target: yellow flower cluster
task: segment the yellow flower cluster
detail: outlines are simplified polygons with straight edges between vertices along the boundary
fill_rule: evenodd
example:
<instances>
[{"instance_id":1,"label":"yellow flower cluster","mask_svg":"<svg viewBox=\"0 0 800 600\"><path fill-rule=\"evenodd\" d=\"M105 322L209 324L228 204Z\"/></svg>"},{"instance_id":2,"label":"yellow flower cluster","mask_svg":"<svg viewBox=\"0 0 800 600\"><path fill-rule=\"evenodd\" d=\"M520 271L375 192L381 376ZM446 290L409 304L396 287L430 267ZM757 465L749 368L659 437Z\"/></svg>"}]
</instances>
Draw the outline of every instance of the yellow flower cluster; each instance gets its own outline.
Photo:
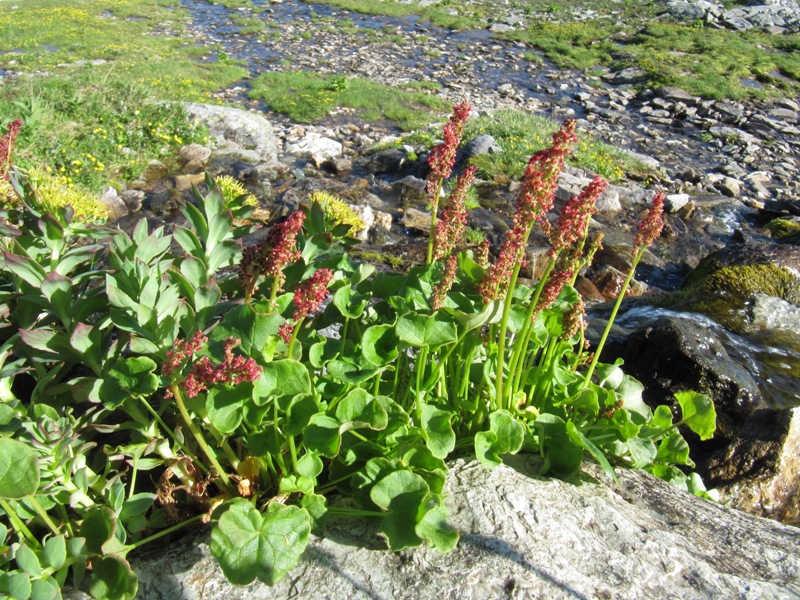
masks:
<instances>
[{"instance_id":1,"label":"yellow flower cluster","mask_svg":"<svg viewBox=\"0 0 800 600\"><path fill-rule=\"evenodd\" d=\"M241 204L251 206L259 206L258 202L255 196L249 193L239 181L228 175L215 177L215 182L220 189L226 208L232 208L238 197L245 196Z\"/></svg>"},{"instance_id":2,"label":"yellow flower cluster","mask_svg":"<svg viewBox=\"0 0 800 600\"><path fill-rule=\"evenodd\" d=\"M312 203L318 203L322 209L327 219L334 224L342 224L349 225L350 229L347 235L354 236L367 226L364 222L353 210L349 205L334 195L324 191L318 190L310 193L309 200Z\"/></svg>"},{"instance_id":3,"label":"yellow flower cluster","mask_svg":"<svg viewBox=\"0 0 800 600\"><path fill-rule=\"evenodd\" d=\"M36 192L36 197L40 209L51 212L69 205L75 210L75 219L82 222L101 223L106 221L108 217L108 212L97 196L73 185L63 185L63 177L54 177L45 171L37 169L30 169L30 180Z\"/></svg>"}]
</instances>

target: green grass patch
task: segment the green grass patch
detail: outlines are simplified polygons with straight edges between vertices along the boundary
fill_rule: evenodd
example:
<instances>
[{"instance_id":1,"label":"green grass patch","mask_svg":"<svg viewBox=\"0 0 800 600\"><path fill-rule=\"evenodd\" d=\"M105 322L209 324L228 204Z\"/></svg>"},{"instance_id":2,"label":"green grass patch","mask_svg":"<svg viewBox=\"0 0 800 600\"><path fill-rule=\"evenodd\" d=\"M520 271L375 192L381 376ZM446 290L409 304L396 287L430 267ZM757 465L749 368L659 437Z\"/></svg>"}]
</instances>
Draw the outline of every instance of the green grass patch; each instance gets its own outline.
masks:
<instances>
[{"instance_id":1,"label":"green grass patch","mask_svg":"<svg viewBox=\"0 0 800 600\"><path fill-rule=\"evenodd\" d=\"M284 114L298 122L312 123L321 120L337 107L346 107L355 109L359 117L369 121L387 119L395 122L404 130L418 129L441 117L438 113L445 112L450 109L449 103L433 95L411 89L402 89L379 84L363 78L344 79L340 76L325 76L314 73L296 71L264 73L253 81L250 96L257 99L263 99L271 109Z\"/></svg>"},{"instance_id":2,"label":"green grass patch","mask_svg":"<svg viewBox=\"0 0 800 600\"><path fill-rule=\"evenodd\" d=\"M83 0L67 4L60 0L0 0L0 56L8 69L22 75L0 89L0 126L18 117L24 121L14 158L20 166L46 169L63 183L98 190L109 183L138 177L151 159L172 156L180 145L200 139L201 134L190 127L182 109L158 102L164 100L208 100L209 93L227 86L247 74L235 61L206 61L209 49L196 46L192 40L180 38L187 17L177 0ZM156 34L168 28L173 34Z\"/></svg>"},{"instance_id":3,"label":"green grass patch","mask_svg":"<svg viewBox=\"0 0 800 600\"><path fill-rule=\"evenodd\" d=\"M493 136L504 151L496 153L479 156L472 159L473 164L478 166L480 177L493 179L499 176L506 178L517 178L523 172L531 155L551 145L552 135L560 126L556 122L534 116L522 111L504 110L468 120L463 139L468 140L479 134L485 133ZM581 140L568 162L596 173L613 182L621 180L627 173L643 174L648 172L646 167L617 148L593 139L585 134L580 134Z\"/></svg>"}]
</instances>

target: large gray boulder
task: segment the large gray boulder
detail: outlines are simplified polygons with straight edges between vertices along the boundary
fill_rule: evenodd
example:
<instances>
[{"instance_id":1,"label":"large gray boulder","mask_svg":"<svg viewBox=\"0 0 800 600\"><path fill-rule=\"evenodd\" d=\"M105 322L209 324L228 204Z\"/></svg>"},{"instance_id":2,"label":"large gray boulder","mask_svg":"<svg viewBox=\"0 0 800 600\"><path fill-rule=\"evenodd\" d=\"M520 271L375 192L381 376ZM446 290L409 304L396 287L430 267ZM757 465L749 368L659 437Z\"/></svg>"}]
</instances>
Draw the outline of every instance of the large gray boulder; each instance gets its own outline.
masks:
<instances>
[{"instance_id":1,"label":"large gray boulder","mask_svg":"<svg viewBox=\"0 0 800 600\"><path fill-rule=\"evenodd\" d=\"M778 599L800 598L800 530L746 514L694 497L642 472L620 471L618 484L611 483L594 464L584 464L584 474L569 481L539 477L535 458L515 457L491 472L474 462L454 461L447 485L453 525L462 532L457 549L445 555L427 547L390 553L369 521L352 519L331 521L319 537L313 538L299 566L272 588L256 583L241 588L228 583L210 555L204 533L131 560L140 578L139 597L145 600L336 598L361 599L470 599L507 598L544 599L606 598L638 600L672 598Z\"/></svg>"},{"instance_id":2,"label":"large gray boulder","mask_svg":"<svg viewBox=\"0 0 800 600\"><path fill-rule=\"evenodd\" d=\"M239 150L249 151L255 154L257 158L264 162L273 162L277 160L277 148L273 132L272 124L263 115L231 107L193 103L185 103L185 107L190 116L208 129L209 135L212 139L214 149Z\"/></svg>"}]
</instances>

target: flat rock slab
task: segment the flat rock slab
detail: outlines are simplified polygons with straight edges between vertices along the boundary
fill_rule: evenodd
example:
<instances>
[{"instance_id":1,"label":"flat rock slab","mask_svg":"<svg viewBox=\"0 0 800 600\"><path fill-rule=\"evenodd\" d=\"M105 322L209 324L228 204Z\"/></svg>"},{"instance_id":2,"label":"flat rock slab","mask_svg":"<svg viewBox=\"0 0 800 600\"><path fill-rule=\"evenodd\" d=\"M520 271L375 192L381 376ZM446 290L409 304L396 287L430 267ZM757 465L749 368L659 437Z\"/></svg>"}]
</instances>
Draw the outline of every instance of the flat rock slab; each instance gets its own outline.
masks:
<instances>
[{"instance_id":1,"label":"flat rock slab","mask_svg":"<svg viewBox=\"0 0 800 600\"><path fill-rule=\"evenodd\" d=\"M354 518L331 521L321 537L313 538L299 566L272 588L257 582L245 587L229 585L210 554L204 533L131 560L140 578L140 598L148 600L335 598L360 599L467 599L508 598L542 599L583 598L643 599L746 598L774 599L800 598L800 530L696 498L642 472L620 471L618 484L611 484L596 465L584 464L584 474L569 481L539 477L534 457L513 457L508 464L489 472L475 462L455 461L447 481L453 525L461 531L461 539L455 551L444 554L426 547L394 553L386 550L371 524Z\"/></svg>"}]
</instances>

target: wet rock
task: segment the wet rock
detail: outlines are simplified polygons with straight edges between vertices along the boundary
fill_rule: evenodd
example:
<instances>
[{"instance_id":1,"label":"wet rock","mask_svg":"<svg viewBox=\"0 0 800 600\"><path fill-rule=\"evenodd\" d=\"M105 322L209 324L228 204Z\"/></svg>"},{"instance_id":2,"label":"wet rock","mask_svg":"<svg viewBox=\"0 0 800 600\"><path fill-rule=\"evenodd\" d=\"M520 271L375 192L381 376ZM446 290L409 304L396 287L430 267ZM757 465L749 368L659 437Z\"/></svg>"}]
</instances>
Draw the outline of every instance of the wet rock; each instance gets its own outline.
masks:
<instances>
[{"instance_id":1,"label":"wet rock","mask_svg":"<svg viewBox=\"0 0 800 600\"><path fill-rule=\"evenodd\" d=\"M741 196L741 188L742 182L731 177L724 177L715 183L715 187L726 196L735 198Z\"/></svg>"},{"instance_id":2,"label":"wet rock","mask_svg":"<svg viewBox=\"0 0 800 600\"><path fill-rule=\"evenodd\" d=\"M390 187L392 192L397 197L397 201L400 206L411 206L424 205L427 201L427 184L425 180L410 175L392 183Z\"/></svg>"},{"instance_id":3,"label":"wet rock","mask_svg":"<svg viewBox=\"0 0 800 600\"><path fill-rule=\"evenodd\" d=\"M237 173L248 170L253 166L261 162L261 158L258 152L241 148L236 146L230 146L213 150L210 157L208 165L208 170L213 174L220 174L224 172L233 172Z\"/></svg>"},{"instance_id":4,"label":"wet rock","mask_svg":"<svg viewBox=\"0 0 800 600\"><path fill-rule=\"evenodd\" d=\"M754 412L746 422L739 436L727 446L714 454L700 467L706 485L719 490L721 502L748 513L777 520L789 524L800 525L800 408L787 409L763 409Z\"/></svg>"},{"instance_id":5,"label":"wet rock","mask_svg":"<svg viewBox=\"0 0 800 600\"><path fill-rule=\"evenodd\" d=\"M800 332L800 307L778 298L764 294L755 294L752 299L751 310L751 317L753 325L758 328L763 328L772 330L781 329L792 332Z\"/></svg>"},{"instance_id":6,"label":"wet rock","mask_svg":"<svg viewBox=\"0 0 800 600\"><path fill-rule=\"evenodd\" d=\"M230 600L309 598L391 598L414 600L520 597L533 599L608 598L647 600L674 598L779 599L800 596L798 546L800 535L797 529L748 515L688 494L639 470L619 470L617 483L611 483L595 464L585 463L582 474L568 481L538 476L539 462L534 458L520 455L491 471L460 459L453 462L445 488L452 526L461 532L459 545L447 554L425 547L389 552L372 524L362 519L331 519L325 529L313 535L299 565L272 588L258 582L240 587L227 582L209 551L207 533L200 532L130 560L139 577L140 600L175 600L189 598L223 598ZM71 592L68 600L87 600L85 595Z\"/></svg>"},{"instance_id":7,"label":"wet rock","mask_svg":"<svg viewBox=\"0 0 800 600\"><path fill-rule=\"evenodd\" d=\"M392 148L380 151L367 157L364 166L365 170L370 173L375 175L386 174L396 174L406 170L411 166L408 161L406 152L398 148Z\"/></svg>"},{"instance_id":8,"label":"wet rock","mask_svg":"<svg viewBox=\"0 0 800 600\"><path fill-rule=\"evenodd\" d=\"M335 158L329 158L322 163L321 167L327 171L335 175L340 177L348 175L352 171L353 165L352 161L350 159L342 157L337 157Z\"/></svg>"},{"instance_id":9,"label":"wet rock","mask_svg":"<svg viewBox=\"0 0 800 600\"><path fill-rule=\"evenodd\" d=\"M190 144L182 147L179 151L179 156L184 165L193 165L204 166L210 157L211 153L211 149L200 144Z\"/></svg>"},{"instance_id":10,"label":"wet rock","mask_svg":"<svg viewBox=\"0 0 800 600\"><path fill-rule=\"evenodd\" d=\"M138 190L125 190L120 195L121 198L130 212L136 212L141 210L143 202L145 198L145 192Z\"/></svg>"},{"instance_id":11,"label":"wet rock","mask_svg":"<svg viewBox=\"0 0 800 600\"><path fill-rule=\"evenodd\" d=\"M709 128L709 133L716 138L736 142L747 144L759 144L761 139L742 130L733 127L725 126L714 126Z\"/></svg>"},{"instance_id":12,"label":"wet rock","mask_svg":"<svg viewBox=\"0 0 800 600\"><path fill-rule=\"evenodd\" d=\"M707 394L714 402L717 414L716 444L721 437L729 441L737 436L747 418L755 409L763 407L763 400L756 382L747 370L732 359L718 338L705 327L693 320L673 317L661 317L653 323L640 327L628 337L621 352L627 371L645 386L644 399L652 406L665 404L676 407L674 392L691 390Z\"/></svg>"},{"instance_id":13,"label":"wet rock","mask_svg":"<svg viewBox=\"0 0 800 600\"><path fill-rule=\"evenodd\" d=\"M272 124L261 114L224 106L190 103L186 103L185 107L190 116L207 128L209 135L213 141L213 147L220 148L233 146L256 153L259 159L253 162L268 161L275 161L277 157L277 149L273 133Z\"/></svg>"}]
</instances>

